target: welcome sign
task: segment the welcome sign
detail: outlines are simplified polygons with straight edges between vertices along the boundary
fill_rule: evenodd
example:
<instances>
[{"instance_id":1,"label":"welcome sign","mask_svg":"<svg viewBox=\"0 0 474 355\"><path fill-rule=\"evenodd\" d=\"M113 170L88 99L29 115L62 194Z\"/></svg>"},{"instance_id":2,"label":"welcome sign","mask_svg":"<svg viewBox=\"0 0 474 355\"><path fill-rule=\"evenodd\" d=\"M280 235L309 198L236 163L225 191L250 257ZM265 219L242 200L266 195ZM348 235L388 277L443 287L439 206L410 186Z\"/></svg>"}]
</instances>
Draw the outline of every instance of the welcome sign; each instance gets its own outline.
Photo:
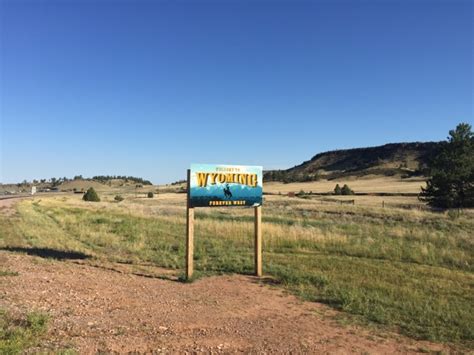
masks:
<instances>
[{"instance_id":1,"label":"welcome sign","mask_svg":"<svg viewBox=\"0 0 474 355\"><path fill-rule=\"evenodd\" d=\"M190 169L189 196L189 207L211 207L234 206L258 206L262 204L262 194L263 190L262 185L262 166L223 165L201 164L192 164Z\"/></svg>"},{"instance_id":2,"label":"welcome sign","mask_svg":"<svg viewBox=\"0 0 474 355\"><path fill-rule=\"evenodd\" d=\"M262 184L263 179L261 166L222 165L200 164L192 164L190 169L187 172L187 197L186 220L186 257L185 261L186 269L186 279L191 279L193 274L194 266L194 207L244 206L253 206L255 215L254 224L254 252L255 276L262 276L262 191L263 193Z\"/></svg>"}]
</instances>

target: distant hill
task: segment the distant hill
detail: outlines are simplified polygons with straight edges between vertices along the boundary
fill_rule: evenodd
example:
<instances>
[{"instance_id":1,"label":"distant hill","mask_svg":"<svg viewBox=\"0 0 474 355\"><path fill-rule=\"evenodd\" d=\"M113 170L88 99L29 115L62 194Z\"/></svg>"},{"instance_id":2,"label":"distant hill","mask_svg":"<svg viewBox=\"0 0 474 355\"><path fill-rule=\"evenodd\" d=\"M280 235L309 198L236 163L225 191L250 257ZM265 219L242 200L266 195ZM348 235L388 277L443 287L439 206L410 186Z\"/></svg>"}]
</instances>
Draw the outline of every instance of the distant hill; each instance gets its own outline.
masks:
<instances>
[{"instance_id":1,"label":"distant hill","mask_svg":"<svg viewBox=\"0 0 474 355\"><path fill-rule=\"evenodd\" d=\"M139 186L141 187L153 184L149 181L141 178L129 176L95 176L90 179L76 179L64 181L58 186L61 191L85 190L90 187L93 187L97 190L106 190L110 188L134 187Z\"/></svg>"},{"instance_id":2,"label":"distant hill","mask_svg":"<svg viewBox=\"0 0 474 355\"><path fill-rule=\"evenodd\" d=\"M109 187L105 184L101 182L96 181L87 179L73 179L75 180L71 180L61 183L57 188L61 191L85 191L89 188L92 187L96 190L98 191L107 190Z\"/></svg>"},{"instance_id":3,"label":"distant hill","mask_svg":"<svg viewBox=\"0 0 474 355\"><path fill-rule=\"evenodd\" d=\"M334 179L344 177L355 176L357 177L369 175L388 176L399 175L403 177L407 177L425 174L426 166L429 159L435 154L441 143L439 142L415 142L413 143L398 143L386 144L381 146L329 151L315 155L311 160L306 161L301 164L286 170L278 170L266 171L264 174L264 180L269 181L282 181L286 182L301 181L312 181L320 179Z\"/></svg>"},{"instance_id":4,"label":"distant hill","mask_svg":"<svg viewBox=\"0 0 474 355\"><path fill-rule=\"evenodd\" d=\"M115 175L111 176L105 176L101 175L90 178L83 178L81 174L71 179L65 178L58 178L44 179L29 181L24 180L23 182L14 184L0 184L0 195L6 195L22 193L30 193L33 186L35 186L38 192L44 192L57 191L70 192L75 191L82 192L91 187L99 191L106 191L115 188L134 188L153 187L152 182L139 177L127 176L119 176Z\"/></svg>"}]
</instances>

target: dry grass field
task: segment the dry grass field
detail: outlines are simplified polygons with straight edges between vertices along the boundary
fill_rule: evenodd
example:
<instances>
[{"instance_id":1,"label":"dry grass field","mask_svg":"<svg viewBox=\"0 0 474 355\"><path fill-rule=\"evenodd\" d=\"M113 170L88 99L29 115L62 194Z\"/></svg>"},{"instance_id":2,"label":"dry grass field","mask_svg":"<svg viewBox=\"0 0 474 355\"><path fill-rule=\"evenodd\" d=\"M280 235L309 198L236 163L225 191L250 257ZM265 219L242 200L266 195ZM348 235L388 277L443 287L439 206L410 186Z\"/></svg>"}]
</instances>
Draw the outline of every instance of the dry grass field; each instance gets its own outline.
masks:
<instances>
[{"instance_id":1,"label":"dry grass field","mask_svg":"<svg viewBox=\"0 0 474 355\"><path fill-rule=\"evenodd\" d=\"M343 313L343 322L390 330L412 338L440 342L462 351L473 349L474 295L474 213L465 210L463 214L418 210L419 201L414 197L344 196L337 199L355 199L355 205L340 204L335 196L307 196L291 198L283 195L266 195L263 210L264 272L276 286L292 293L303 300L323 303ZM23 200L16 205L14 214L0 216L0 248L8 252L26 252L30 249L80 253L92 263L128 264L139 274L168 278L170 273L179 279L184 267L185 240L185 194L162 193L151 199L135 195L133 189L121 190L113 189L100 191L101 203L82 202L80 195L74 194ZM195 257L196 279L224 273L249 275L253 272L252 251L252 210L244 208L227 209L198 209L196 213ZM383 180L341 181L348 184L356 191L413 192L418 181ZM314 191L328 192L336 181L305 184L267 184L266 191L297 191L306 185ZM125 199L121 203L113 200L118 191ZM168 270L166 275L156 271L158 267ZM386 207L381 206L382 197Z\"/></svg>"},{"instance_id":2,"label":"dry grass field","mask_svg":"<svg viewBox=\"0 0 474 355\"><path fill-rule=\"evenodd\" d=\"M297 192L301 191L319 193L329 193L334 191L334 187L338 184L342 187L344 184L348 184L354 192L359 193L420 193L420 186L425 186L426 183L424 178L407 178L403 179L399 176L389 177L381 177L367 176L362 178L350 178L330 180L324 180L308 182L293 183L269 182L264 184L264 191L268 193L280 193Z\"/></svg>"}]
</instances>

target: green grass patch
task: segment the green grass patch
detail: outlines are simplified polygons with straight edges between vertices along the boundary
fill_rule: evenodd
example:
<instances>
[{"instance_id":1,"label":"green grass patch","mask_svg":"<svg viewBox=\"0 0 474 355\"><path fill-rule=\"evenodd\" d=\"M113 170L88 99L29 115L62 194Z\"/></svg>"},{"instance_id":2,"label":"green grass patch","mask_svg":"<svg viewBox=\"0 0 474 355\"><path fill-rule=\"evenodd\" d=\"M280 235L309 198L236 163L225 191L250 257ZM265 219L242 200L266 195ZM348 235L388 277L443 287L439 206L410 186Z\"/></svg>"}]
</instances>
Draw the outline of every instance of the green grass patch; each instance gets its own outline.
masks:
<instances>
[{"instance_id":1,"label":"green grass patch","mask_svg":"<svg viewBox=\"0 0 474 355\"><path fill-rule=\"evenodd\" d=\"M323 255L295 255L289 260L287 256L279 254L267 256L268 261L267 272L283 282L285 286L305 299L313 301L324 302L349 313L362 316L369 321L398 328L405 334L418 339L425 339L451 341L470 341L474 340L473 321L474 306L472 295L474 280L470 274L446 269L413 264L388 262L384 260L376 260Z\"/></svg>"},{"instance_id":2,"label":"green grass patch","mask_svg":"<svg viewBox=\"0 0 474 355\"><path fill-rule=\"evenodd\" d=\"M0 354L19 354L31 347L37 345L41 337L47 331L48 316L42 313L32 312L23 317L16 317L9 313L3 310L0 310Z\"/></svg>"}]
</instances>

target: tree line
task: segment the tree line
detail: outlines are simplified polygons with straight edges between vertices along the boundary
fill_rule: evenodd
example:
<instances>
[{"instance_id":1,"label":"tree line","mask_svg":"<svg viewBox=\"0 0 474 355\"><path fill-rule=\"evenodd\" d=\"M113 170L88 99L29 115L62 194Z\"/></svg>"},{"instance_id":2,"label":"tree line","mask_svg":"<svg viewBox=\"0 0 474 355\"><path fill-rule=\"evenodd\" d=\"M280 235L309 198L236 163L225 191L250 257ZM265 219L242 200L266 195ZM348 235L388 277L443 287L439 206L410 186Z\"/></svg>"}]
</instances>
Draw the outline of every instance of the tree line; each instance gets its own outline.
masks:
<instances>
[{"instance_id":1,"label":"tree line","mask_svg":"<svg viewBox=\"0 0 474 355\"><path fill-rule=\"evenodd\" d=\"M113 179L120 179L126 182L133 182L138 184L147 185L152 185L152 182L139 177L130 176L112 175L102 175L94 176L91 178L85 178L81 175L77 175L72 178L62 177L58 178L54 177L47 179L46 178L40 179L33 179L32 181L24 180L16 185L20 186L25 185L49 184L53 187L59 186L61 184L65 182L77 180L86 180L88 181L93 180L98 181L104 183L109 181Z\"/></svg>"}]
</instances>

